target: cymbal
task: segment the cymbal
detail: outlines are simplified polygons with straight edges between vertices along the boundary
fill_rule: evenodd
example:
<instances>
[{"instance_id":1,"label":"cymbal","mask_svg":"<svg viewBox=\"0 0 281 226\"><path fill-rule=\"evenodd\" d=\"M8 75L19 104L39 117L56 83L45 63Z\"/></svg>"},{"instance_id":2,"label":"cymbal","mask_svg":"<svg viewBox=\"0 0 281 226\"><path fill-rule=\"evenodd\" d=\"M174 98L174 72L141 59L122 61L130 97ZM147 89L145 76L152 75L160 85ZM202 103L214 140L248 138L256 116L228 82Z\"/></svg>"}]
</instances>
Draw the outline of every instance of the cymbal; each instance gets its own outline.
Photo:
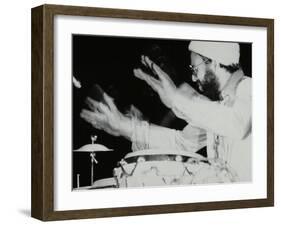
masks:
<instances>
[{"instance_id":1,"label":"cymbal","mask_svg":"<svg viewBox=\"0 0 281 226\"><path fill-rule=\"evenodd\" d=\"M95 181L93 185L92 184L92 188L107 188L114 187L118 186L116 184L116 179L113 177L109 178L106 178Z\"/></svg>"},{"instance_id":2,"label":"cymbal","mask_svg":"<svg viewBox=\"0 0 281 226\"><path fill-rule=\"evenodd\" d=\"M109 149L105 146L100 144L89 144L85 145L78 149L72 151L77 152L100 152L113 151L113 149Z\"/></svg>"}]
</instances>

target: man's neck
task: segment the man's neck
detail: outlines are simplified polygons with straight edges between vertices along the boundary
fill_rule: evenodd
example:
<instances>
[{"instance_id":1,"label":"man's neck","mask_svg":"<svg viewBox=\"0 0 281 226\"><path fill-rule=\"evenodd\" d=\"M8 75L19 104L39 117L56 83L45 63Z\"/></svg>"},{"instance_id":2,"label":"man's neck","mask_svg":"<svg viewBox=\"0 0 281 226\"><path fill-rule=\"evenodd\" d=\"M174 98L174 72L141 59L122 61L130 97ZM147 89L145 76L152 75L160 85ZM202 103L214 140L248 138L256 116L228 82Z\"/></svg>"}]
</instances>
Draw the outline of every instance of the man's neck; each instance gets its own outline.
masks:
<instances>
[{"instance_id":1,"label":"man's neck","mask_svg":"<svg viewBox=\"0 0 281 226\"><path fill-rule=\"evenodd\" d=\"M240 68L239 70L233 73L227 81L223 88L221 92L222 99L226 99L225 98L227 95L229 99L233 100L235 98L236 92L237 87L241 80L243 79L244 75L243 71Z\"/></svg>"}]
</instances>

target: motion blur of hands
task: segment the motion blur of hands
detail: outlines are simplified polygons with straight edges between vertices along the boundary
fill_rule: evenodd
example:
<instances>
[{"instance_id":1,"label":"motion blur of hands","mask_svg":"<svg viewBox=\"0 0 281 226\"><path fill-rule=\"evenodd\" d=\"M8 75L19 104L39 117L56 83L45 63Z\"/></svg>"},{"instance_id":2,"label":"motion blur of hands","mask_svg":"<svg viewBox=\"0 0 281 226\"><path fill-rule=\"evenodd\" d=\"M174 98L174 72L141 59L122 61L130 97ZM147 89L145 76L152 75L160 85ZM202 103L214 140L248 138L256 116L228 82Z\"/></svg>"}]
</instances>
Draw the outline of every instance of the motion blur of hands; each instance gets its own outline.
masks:
<instances>
[{"instance_id":1,"label":"motion blur of hands","mask_svg":"<svg viewBox=\"0 0 281 226\"><path fill-rule=\"evenodd\" d=\"M164 105L171 109L172 105L172 101L171 97L172 97L176 90L176 87L174 83L170 78L168 74L167 74L156 64L148 57L146 56L141 56L141 61L143 65L151 70L159 79L157 79L146 73L143 70L139 69L134 69L134 76L146 82L159 96Z\"/></svg>"},{"instance_id":2,"label":"motion blur of hands","mask_svg":"<svg viewBox=\"0 0 281 226\"><path fill-rule=\"evenodd\" d=\"M114 103L113 98L105 93L102 93L104 101L102 102L97 101L87 96L86 102L90 109L91 110L83 109L80 115L83 119L89 123L94 127L115 136L123 136L127 138L131 137L132 132L131 117L136 118L142 121L142 116L140 111L131 107L130 114L125 115L120 112ZM152 61L146 56L142 56L141 59L143 65L151 70L158 78L157 79L140 69L134 69L134 75L138 78L146 82L159 96L162 102L169 108L173 108L173 97L178 93L183 95L187 98L192 98L193 96L198 94L190 85L184 84L178 88L175 85L167 73L166 73L156 64Z\"/></svg>"},{"instance_id":3,"label":"motion blur of hands","mask_svg":"<svg viewBox=\"0 0 281 226\"><path fill-rule=\"evenodd\" d=\"M198 95L198 92L188 84L186 83L182 84L178 89L175 84L171 79L170 76L166 73L156 64L146 56L142 56L141 59L143 65L151 70L158 78L159 79L157 79L141 70L142 69L134 69L134 76L146 82L159 96L162 102L166 107L171 108L172 108L173 104L173 98L176 93L178 93L184 95L186 99L187 98L191 99L192 98L196 95Z\"/></svg>"},{"instance_id":4,"label":"motion blur of hands","mask_svg":"<svg viewBox=\"0 0 281 226\"><path fill-rule=\"evenodd\" d=\"M130 119L121 113L117 108L112 98L105 93L103 95L104 99L104 103L96 101L89 97L87 97L86 102L91 110L83 109L81 112L80 116L86 121L96 128L104 131L114 136L121 136L130 137L131 130Z\"/></svg>"}]
</instances>

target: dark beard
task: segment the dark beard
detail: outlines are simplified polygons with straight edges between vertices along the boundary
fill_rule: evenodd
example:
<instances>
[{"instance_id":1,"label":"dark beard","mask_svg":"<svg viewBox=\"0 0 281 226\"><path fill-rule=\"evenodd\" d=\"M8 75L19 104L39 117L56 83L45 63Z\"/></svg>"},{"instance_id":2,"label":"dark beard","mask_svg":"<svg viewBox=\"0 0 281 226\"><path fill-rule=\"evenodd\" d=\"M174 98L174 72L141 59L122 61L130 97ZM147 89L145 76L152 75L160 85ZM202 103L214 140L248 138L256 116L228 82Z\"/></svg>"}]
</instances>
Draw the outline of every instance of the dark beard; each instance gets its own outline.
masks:
<instances>
[{"instance_id":1,"label":"dark beard","mask_svg":"<svg viewBox=\"0 0 281 226\"><path fill-rule=\"evenodd\" d=\"M210 100L214 101L218 101L222 100L221 93L219 90L219 83L216 77L216 76L213 71L209 70L205 73L204 80L203 82L200 82L202 88L202 92L201 93L205 96L209 98Z\"/></svg>"}]
</instances>

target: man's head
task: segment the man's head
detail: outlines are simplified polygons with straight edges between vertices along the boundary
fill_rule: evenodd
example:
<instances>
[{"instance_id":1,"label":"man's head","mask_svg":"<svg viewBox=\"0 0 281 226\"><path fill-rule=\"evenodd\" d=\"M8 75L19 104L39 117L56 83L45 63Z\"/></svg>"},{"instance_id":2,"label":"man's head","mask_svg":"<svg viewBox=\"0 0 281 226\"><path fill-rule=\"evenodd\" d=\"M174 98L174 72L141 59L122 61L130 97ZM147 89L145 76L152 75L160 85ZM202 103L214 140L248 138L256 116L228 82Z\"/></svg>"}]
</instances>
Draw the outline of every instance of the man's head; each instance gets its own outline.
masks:
<instances>
[{"instance_id":1,"label":"man's head","mask_svg":"<svg viewBox=\"0 0 281 226\"><path fill-rule=\"evenodd\" d=\"M221 99L220 95L221 91L227 83L232 74L239 69L239 59L240 55L239 44L235 43L219 42L192 41L191 40L189 47L190 52L191 50L191 63L190 68L192 71L192 81L197 82L199 90L206 96L213 100L217 100Z\"/></svg>"}]
</instances>

